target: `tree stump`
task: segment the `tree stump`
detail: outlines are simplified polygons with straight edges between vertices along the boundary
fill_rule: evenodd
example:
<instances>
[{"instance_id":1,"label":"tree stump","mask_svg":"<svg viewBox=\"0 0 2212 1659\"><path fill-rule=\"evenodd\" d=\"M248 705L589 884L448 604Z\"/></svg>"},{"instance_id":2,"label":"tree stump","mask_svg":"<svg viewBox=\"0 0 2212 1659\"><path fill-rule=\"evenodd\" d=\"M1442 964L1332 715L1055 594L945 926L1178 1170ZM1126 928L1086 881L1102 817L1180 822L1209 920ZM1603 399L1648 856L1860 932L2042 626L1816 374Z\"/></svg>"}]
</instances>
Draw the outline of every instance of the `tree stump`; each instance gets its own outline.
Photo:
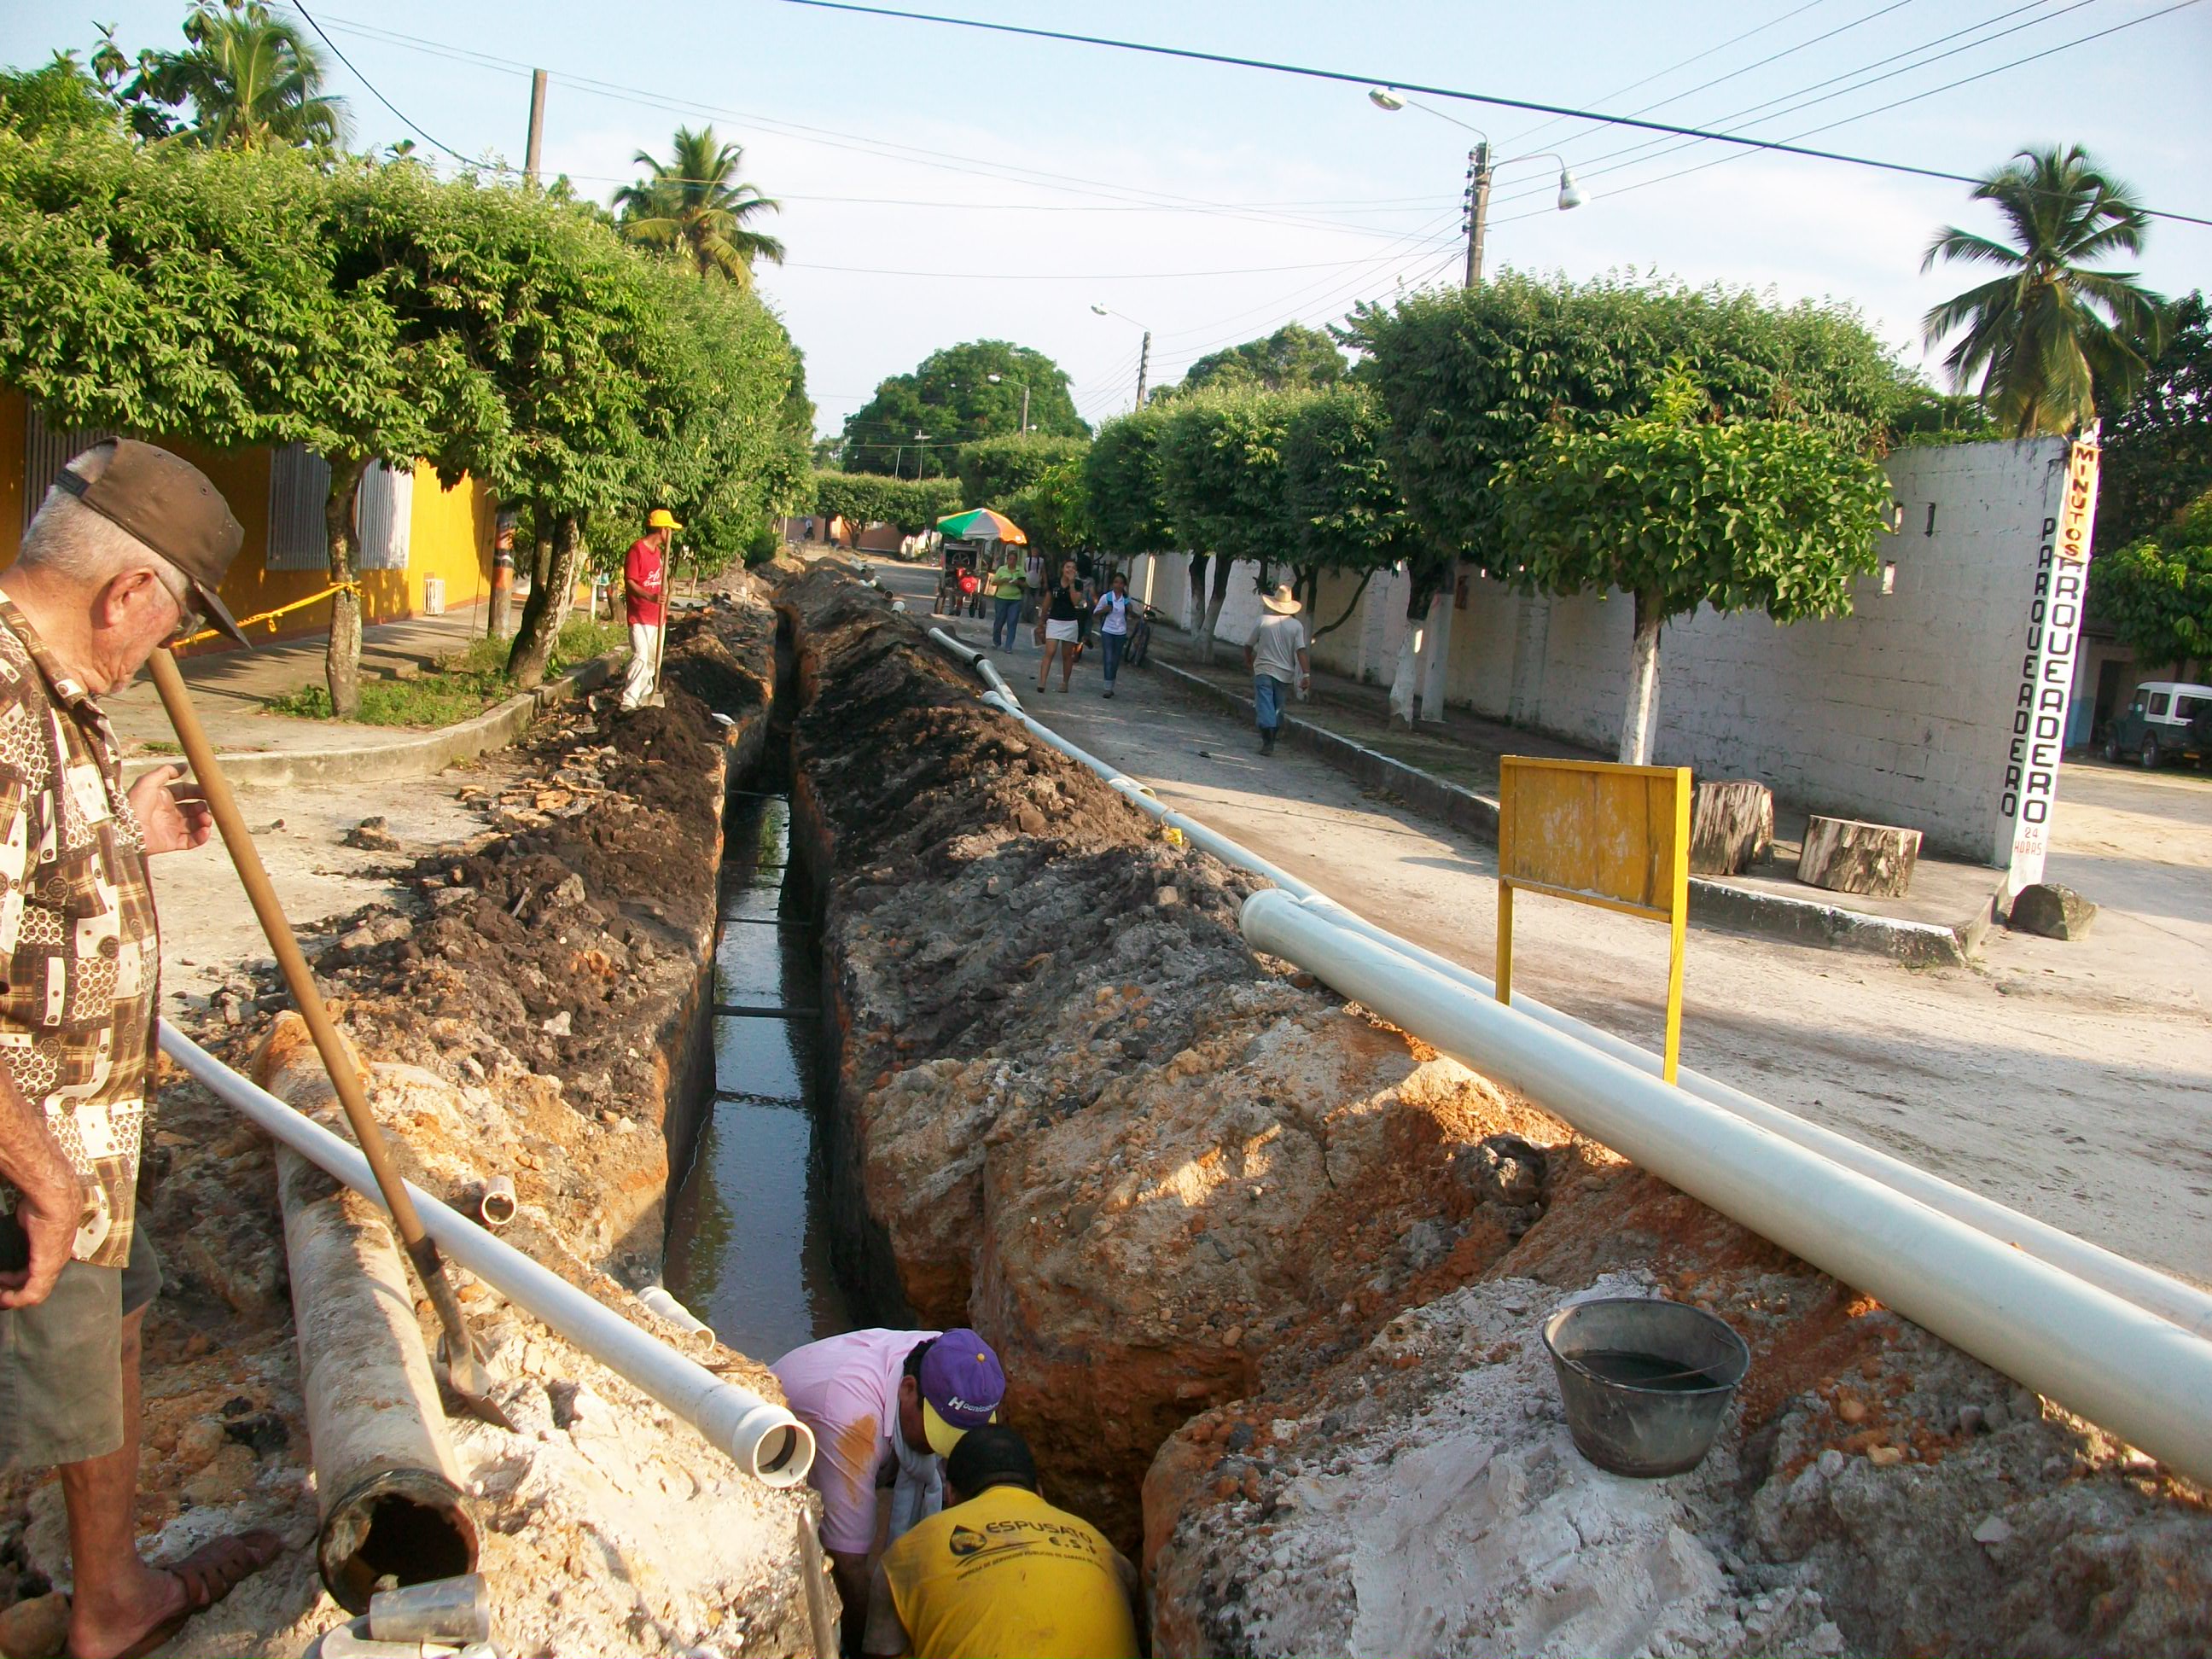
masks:
<instances>
[{"instance_id":1,"label":"tree stump","mask_svg":"<svg viewBox=\"0 0 2212 1659\"><path fill-rule=\"evenodd\" d=\"M1694 782L1691 813L1689 867L1694 875L1736 875L1753 863L1771 857L1774 831L1774 810L1771 790L1753 780L1701 780Z\"/></svg>"},{"instance_id":2,"label":"tree stump","mask_svg":"<svg viewBox=\"0 0 2212 1659\"><path fill-rule=\"evenodd\" d=\"M1920 847L1920 830L1814 815L1809 820L1796 872L1799 881L1839 892L1899 897L1906 892Z\"/></svg>"}]
</instances>

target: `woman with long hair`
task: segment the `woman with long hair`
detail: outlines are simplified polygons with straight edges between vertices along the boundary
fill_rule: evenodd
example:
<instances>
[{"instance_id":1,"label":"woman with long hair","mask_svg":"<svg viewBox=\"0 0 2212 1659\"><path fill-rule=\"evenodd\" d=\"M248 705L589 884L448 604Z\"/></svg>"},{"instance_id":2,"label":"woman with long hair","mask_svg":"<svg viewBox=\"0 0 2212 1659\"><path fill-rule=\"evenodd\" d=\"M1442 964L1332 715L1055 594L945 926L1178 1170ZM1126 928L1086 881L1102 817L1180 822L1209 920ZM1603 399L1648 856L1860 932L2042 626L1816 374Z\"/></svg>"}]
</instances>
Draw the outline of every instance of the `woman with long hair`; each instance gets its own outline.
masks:
<instances>
[{"instance_id":1,"label":"woman with long hair","mask_svg":"<svg viewBox=\"0 0 2212 1659\"><path fill-rule=\"evenodd\" d=\"M1067 692L1085 613L1082 592L1075 562L1066 560L1040 613L1036 637L1042 650L1037 690L1046 691L1048 672L1056 654L1060 664L1060 690Z\"/></svg>"}]
</instances>

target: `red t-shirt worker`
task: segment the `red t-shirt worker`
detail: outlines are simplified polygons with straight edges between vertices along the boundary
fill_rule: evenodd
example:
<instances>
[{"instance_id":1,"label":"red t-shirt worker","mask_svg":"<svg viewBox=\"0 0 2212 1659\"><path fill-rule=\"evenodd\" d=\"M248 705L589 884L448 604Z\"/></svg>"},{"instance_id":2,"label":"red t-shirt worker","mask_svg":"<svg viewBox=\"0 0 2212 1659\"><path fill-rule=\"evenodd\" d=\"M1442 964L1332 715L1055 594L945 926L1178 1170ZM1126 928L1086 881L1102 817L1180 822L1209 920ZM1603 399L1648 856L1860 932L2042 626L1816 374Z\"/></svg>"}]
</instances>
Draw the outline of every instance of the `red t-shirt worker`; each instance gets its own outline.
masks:
<instances>
[{"instance_id":1,"label":"red t-shirt worker","mask_svg":"<svg viewBox=\"0 0 2212 1659\"><path fill-rule=\"evenodd\" d=\"M665 554L673 532L684 527L666 508L654 508L648 516L647 532L629 548L624 562L624 587L632 654L625 676L621 708L635 709L657 691L662 630L665 617Z\"/></svg>"}]
</instances>

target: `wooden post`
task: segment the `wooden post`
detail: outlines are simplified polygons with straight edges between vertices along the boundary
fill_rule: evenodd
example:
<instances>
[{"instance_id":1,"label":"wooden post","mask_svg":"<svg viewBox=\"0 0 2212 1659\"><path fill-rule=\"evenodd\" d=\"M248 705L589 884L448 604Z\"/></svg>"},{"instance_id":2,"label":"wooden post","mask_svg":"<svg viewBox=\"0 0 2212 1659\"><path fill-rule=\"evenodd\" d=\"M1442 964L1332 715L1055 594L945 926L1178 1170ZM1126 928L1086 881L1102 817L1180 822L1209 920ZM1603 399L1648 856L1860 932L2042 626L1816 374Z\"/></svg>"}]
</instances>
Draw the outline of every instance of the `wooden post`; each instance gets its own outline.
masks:
<instances>
[{"instance_id":1,"label":"wooden post","mask_svg":"<svg viewBox=\"0 0 2212 1659\"><path fill-rule=\"evenodd\" d=\"M1741 780L1698 780L1693 786L1689 838L1690 872L1698 875L1736 875L1753 863L1771 856L1774 829L1772 793L1760 782Z\"/></svg>"}]
</instances>

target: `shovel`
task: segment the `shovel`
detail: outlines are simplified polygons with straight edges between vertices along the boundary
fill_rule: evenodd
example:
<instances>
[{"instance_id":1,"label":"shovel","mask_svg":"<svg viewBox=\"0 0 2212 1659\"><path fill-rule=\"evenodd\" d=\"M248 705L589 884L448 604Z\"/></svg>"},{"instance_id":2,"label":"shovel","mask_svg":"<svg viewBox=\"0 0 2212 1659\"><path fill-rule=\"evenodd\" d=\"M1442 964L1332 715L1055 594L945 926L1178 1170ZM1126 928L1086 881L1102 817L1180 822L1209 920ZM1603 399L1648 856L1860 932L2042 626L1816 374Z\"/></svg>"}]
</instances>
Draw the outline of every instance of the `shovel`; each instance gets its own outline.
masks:
<instances>
[{"instance_id":1,"label":"shovel","mask_svg":"<svg viewBox=\"0 0 2212 1659\"><path fill-rule=\"evenodd\" d=\"M472 1413L511 1431L514 1425L489 1396L489 1379L434 1243L428 1237L402 1178L392 1166L381 1130L369 1109L362 1087L258 856L227 779L222 772L171 652L164 647L153 652L149 665L155 687L297 1007L309 1030L406 1251L437 1313L445 1334L440 1353L444 1380Z\"/></svg>"}]
</instances>

